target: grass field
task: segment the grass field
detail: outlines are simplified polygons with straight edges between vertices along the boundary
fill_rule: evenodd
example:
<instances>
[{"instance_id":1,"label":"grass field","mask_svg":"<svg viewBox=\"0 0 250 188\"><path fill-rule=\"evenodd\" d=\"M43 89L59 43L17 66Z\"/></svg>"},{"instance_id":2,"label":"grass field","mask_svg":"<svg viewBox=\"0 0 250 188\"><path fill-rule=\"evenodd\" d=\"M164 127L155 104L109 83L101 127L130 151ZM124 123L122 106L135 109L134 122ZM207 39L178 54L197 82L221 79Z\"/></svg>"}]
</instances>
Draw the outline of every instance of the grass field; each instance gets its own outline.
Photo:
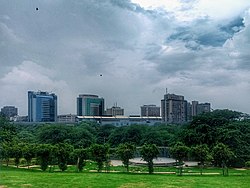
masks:
<instances>
[{"instance_id":1,"label":"grass field","mask_svg":"<svg viewBox=\"0 0 250 188\"><path fill-rule=\"evenodd\" d=\"M52 187L54 188L69 187L73 188L78 187L87 187L91 188L100 187L107 187L111 188L114 187L127 188L134 187L138 188L151 187L163 188L172 187L170 188L177 187L214 187L218 188L223 187L223 188L227 187L238 188L236 187L248 188L250 184L250 170L240 170L230 169L230 176L224 177L218 173L221 173L220 169L212 169L203 171L207 174L201 176L197 173L199 169L191 168L181 177L174 174L155 174L151 175L144 173L134 173L114 172L106 173L86 172L78 173L71 169L70 168L65 172L54 171L53 173L45 172L35 169L17 169L14 167L9 167L1 166L0 171L0 188L15 187ZM168 170L173 171L173 167ZM163 171L167 171L166 167Z\"/></svg>"}]
</instances>

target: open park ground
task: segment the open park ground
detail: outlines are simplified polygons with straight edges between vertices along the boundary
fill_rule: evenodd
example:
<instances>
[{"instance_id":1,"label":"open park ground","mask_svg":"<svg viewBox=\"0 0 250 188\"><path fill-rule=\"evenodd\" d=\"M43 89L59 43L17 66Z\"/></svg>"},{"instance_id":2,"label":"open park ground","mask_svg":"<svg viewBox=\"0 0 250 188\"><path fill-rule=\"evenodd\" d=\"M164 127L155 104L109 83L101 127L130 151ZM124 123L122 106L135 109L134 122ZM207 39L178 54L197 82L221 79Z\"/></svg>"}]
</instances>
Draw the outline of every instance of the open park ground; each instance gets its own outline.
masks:
<instances>
[{"instance_id":1,"label":"open park ground","mask_svg":"<svg viewBox=\"0 0 250 188\"><path fill-rule=\"evenodd\" d=\"M75 167L73 166L69 167L66 172L61 172L57 169L54 169L54 172L49 172L47 171L43 172L36 168L29 169L25 168L20 168L1 166L0 169L0 188L19 187L49 187L53 188L58 187L69 187L73 188L82 187L92 188L99 187L106 187L110 188L114 187L127 188L133 187L140 188L148 188L152 187L163 188L172 187L170 188L179 187L186 187L191 188L195 187L204 188L208 187L219 188L221 187L226 188L232 187L233 188L249 188L250 182L250 170L242 169L229 169L229 176L221 176L221 169L217 168L210 168L204 169L204 175L199 175L199 169L192 167L184 169L184 173L182 177L175 174L175 168L171 167L159 168L155 168L155 173L151 175L147 174L146 167L131 167L131 173L126 173L123 167L111 167L109 174L105 172L99 173L95 172L91 166L86 169L81 173L75 172Z\"/></svg>"}]
</instances>

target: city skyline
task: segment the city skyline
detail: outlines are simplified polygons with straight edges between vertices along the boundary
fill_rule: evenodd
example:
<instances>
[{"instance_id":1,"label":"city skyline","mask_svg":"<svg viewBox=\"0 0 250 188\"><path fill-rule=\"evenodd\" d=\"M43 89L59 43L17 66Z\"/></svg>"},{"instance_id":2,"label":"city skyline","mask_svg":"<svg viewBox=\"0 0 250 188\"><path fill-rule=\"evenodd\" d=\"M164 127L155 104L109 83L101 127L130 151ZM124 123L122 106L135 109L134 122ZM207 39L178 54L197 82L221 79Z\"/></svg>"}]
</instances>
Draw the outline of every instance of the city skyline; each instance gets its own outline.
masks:
<instances>
[{"instance_id":1,"label":"city skyline","mask_svg":"<svg viewBox=\"0 0 250 188\"><path fill-rule=\"evenodd\" d=\"M55 100L55 114L60 115L65 115L88 116L105 116L107 115L116 116L116 110L118 110L117 113L118 116L130 116L130 115L154 117L161 116L162 110L162 99L160 99L161 103L159 106L154 104L150 104L146 103L141 106L138 106L138 113L134 114L128 114L124 113L125 109L115 103L112 107L105 105L105 99L102 97L100 97L96 94L80 94L76 96L75 101L73 100L70 102L76 102L76 107L75 112L71 112L64 114L56 113L60 110L56 107L61 105L57 103L58 97L56 93L45 91L37 90L39 91L27 91L28 95L27 108L28 114L17 114L17 116L27 116L30 122L31 116L35 116L35 114L31 115L33 112L32 108L37 108L37 103L36 105L38 99L43 99L39 103L40 106L45 98L46 104L47 107L47 99L51 100L51 99ZM200 101L191 100L193 101L186 101L187 104L194 106L193 102L195 102L196 110L198 110L196 105L204 105L209 104L209 111L211 110L210 103L207 102L203 103L199 103ZM16 109L16 114L19 109L16 105L11 106L6 105L1 108L1 110L7 108ZM193 109L190 109L190 116L194 116L199 114L204 111L202 109L197 112L193 113ZM173 96L179 96L173 93L169 93L166 87L166 92L163 96L164 99L166 95ZM183 97L185 96L180 96L181 97L185 98ZM160 115L153 115L158 114ZM10 116L13 117L15 116Z\"/></svg>"},{"instance_id":2,"label":"city skyline","mask_svg":"<svg viewBox=\"0 0 250 188\"><path fill-rule=\"evenodd\" d=\"M30 90L35 91L39 90L52 91L58 95L58 114L76 113L75 97L80 93L93 93L105 98L105 107L112 107L115 102L125 110L125 114L140 114L140 106L147 104L153 104L160 106L162 97L167 86L169 93L176 93L184 96L187 101L207 101L211 103L214 109L229 109L250 114L250 101L249 97L250 89L250 1L246 0L233 1L229 0L220 0L216 1L202 0L193 1L173 0L158 1L146 0L134 0L114 1L110 0L76 1L63 0L59 1L28 0L0 1L0 91L0 106L15 105L19 109L18 113L25 116L28 112L26 92Z\"/></svg>"}]
</instances>

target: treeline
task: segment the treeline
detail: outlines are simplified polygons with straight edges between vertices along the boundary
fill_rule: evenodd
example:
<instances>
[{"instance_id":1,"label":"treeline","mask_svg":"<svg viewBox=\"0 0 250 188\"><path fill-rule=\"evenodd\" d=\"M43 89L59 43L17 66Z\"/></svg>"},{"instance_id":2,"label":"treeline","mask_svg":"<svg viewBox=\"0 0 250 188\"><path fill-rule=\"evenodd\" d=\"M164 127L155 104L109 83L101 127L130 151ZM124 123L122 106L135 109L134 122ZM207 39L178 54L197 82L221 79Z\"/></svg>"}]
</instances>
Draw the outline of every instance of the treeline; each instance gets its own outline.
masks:
<instances>
[{"instance_id":1,"label":"treeline","mask_svg":"<svg viewBox=\"0 0 250 188\"><path fill-rule=\"evenodd\" d=\"M2 117L0 119L0 135L1 159L5 158L9 151L9 156L15 159L16 165L21 157L29 160L29 156L38 158L41 166L53 166L52 163L58 165L62 170L66 168L64 164L73 163L80 167L84 166L85 160L90 158L96 161L100 160L100 170L105 163L107 163L110 154L114 154L122 158L121 148L125 146L124 150L129 151L136 147L141 146L145 151L141 151L141 155L149 153L147 149L151 148L154 153L153 157L158 156L157 151L153 146L163 146L170 147L171 156L181 164L184 159L191 158L200 161L200 165L204 165L205 161L210 161L213 165L226 166L243 167L247 161L250 161L250 121L246 119L243 113L227 110L216 110L212 112L198 116L191 122L185 125L174 125L160 124L152 126L144 125L135 125L119 127L111 125L106 125L102 126L92 122L83 122L79 124L73 125L47 124L21 125L12 124ZM148 163L150 171L151 160L146 157L143 159ZM46 156L48 158L43 161L42 156ZM96 146L97 151L93 150ZM103 155L98 157L98 154Z\"/></svg>"},{"instance_id":2,"label":"treeline","mask_svg":"<svg viewBox=\"0 0 250 188\"><path fill-rule=\"evenodd\" d=\"M73 125L57 124L51 124L17 125L9 124L0 128L4 131L2 136L0 139L3 141L16 140L19 142L29 143L48 144L67 143L71 145L75 148L85 148L91 146L93 143L102 144L108 143L111 147L117 147L121 143L130 142L137 146L142 146L145 142L155 144L159 146L169 146L176 142L179 136L180 131L182 131L182 126L178 125L171 125L161 124L153 126L143 125L135 125L118 127L111 125L100 125L96 123L90 122L84 122L77 124Z\"/></svg>"}]
</instances>

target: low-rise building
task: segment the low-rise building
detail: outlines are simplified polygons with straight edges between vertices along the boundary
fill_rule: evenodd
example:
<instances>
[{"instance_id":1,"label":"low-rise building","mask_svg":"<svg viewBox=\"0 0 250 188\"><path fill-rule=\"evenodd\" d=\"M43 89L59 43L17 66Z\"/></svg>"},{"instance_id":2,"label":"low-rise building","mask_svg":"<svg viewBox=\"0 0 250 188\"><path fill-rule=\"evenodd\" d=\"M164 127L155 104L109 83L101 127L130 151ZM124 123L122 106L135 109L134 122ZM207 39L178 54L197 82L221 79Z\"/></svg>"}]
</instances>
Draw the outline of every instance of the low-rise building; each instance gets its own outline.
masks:
<instances>
[{"instance_id":1,"label":"low-rise building","mask_svg":"<svg viewBox=\"0 0 250 188\"><path fill-rule=\"evenodd\" d=\"M107 116L123 116L124 114L124 109L120 108L122 107L113 106L113 107L106 109L105 114Z\"/></svg>"},{"instance_id":2,"label":"low-rise building","mask_svg":"<svg viewBox=\"0 0 250 188\"><path fill-rule=\"evenodd\" d=\"M161 123L162 119L161 117L143 117L137 116L139 117L134 117L128 116L130 117L124 116L114 116L110 117L106 116L77 116L77 121L80 122L85 121L89 121L96 122L102 125L107 125L107 124L111 125L120 126L125 126L135 124L142 124L153 125L157 123Z\"/></svg>"},{"instance_id":3,"label":"low-rise building","mask_svg":"<svg viewBox=\"0 0 250 188\"><path fill-rule=\"evenodd\" d=\"M11 118L12 118L18 115L18 109L14 106L3 106L5 107L1 108L1 114L10 119Z\"/></svg>"},{"instance_id":4,"label":"low-rise building","mask_svg":"<svg viewBox=\"0 0 250 188\"><path fill-rule=\"evenodd\" d=\"M70 114L67 114L63 115L59 115L58 114L57 119L59 123L75 123L76 121L76 119L77 115Z\"/></svg>"}]
</instances>

